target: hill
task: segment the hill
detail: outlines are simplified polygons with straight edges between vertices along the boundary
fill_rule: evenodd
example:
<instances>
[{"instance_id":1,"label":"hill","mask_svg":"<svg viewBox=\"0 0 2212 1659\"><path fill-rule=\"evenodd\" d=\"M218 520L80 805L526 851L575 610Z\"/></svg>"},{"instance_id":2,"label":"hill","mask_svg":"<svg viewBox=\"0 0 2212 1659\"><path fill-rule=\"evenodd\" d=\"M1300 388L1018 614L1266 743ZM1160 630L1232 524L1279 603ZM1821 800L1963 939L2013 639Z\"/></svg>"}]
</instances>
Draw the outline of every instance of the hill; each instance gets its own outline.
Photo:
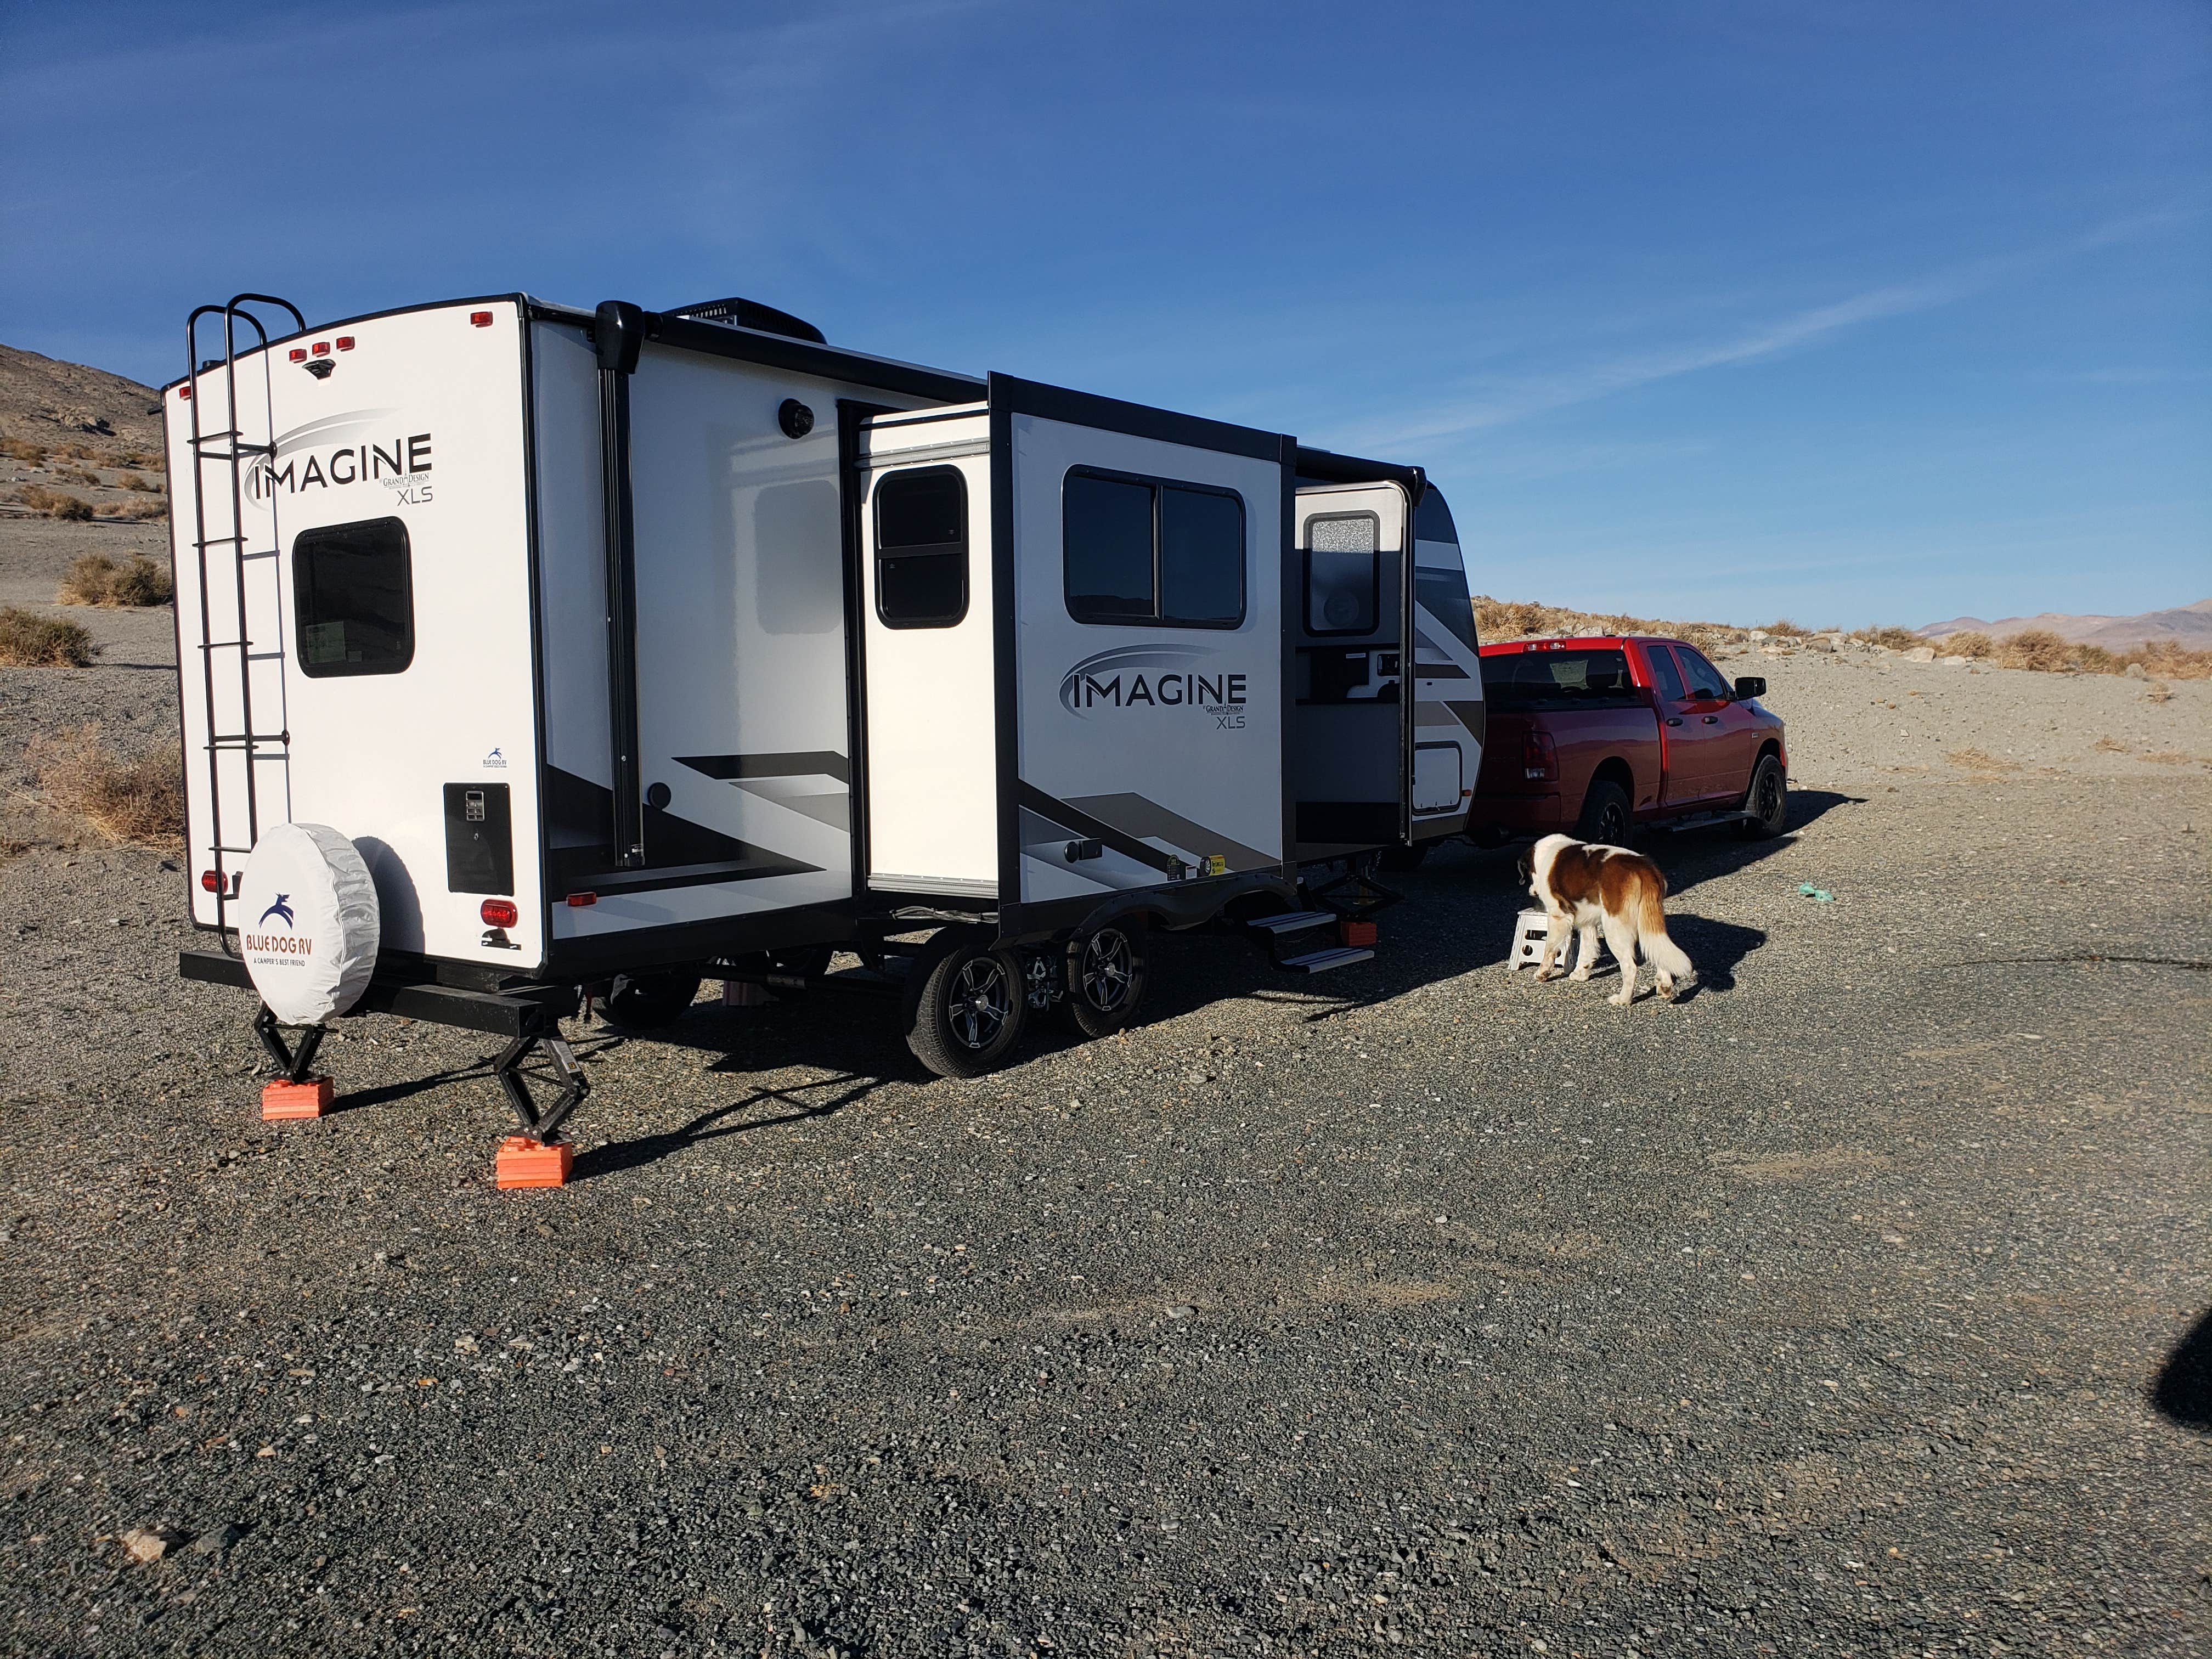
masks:
<instances>
[{"instance_id":1,"label":"hill","mask_svg":"<svg viewBox=\"0 0 2212 1659\"><path fill-rule=\"evenodd\" d=\"M2034 629L2053 633L2069 642L2117 649L2165 639L2191 649L2212 649L2212 598L2186 606L2157 611L2126 617L2050 613L1987 621L1966 616L1927 625L1915 630L1921 637L1934 641L1962 633L1979 633L1995 639Z\"/></svg>"}]
</instances>

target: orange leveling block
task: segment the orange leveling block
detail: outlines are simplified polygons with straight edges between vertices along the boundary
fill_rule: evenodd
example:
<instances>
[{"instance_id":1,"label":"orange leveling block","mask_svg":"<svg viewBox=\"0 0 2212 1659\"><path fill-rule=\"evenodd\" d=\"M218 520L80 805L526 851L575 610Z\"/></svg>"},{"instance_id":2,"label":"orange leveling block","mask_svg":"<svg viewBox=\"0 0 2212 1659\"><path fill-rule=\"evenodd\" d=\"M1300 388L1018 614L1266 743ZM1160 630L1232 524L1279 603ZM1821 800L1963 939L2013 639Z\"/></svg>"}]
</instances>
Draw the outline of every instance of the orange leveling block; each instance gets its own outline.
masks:
<instances>
[{"instance_id":1,"label":"orange leveling block","mask_svg":"<svg viewBox=\"0 0 2212 1659\"><path fill-rule=\"evenodd\" d=\"M328 1076L315 1076L295 1082L283 1079L271 1080L264 1086L261 1101L261 1114L264 1121L272 1121L320 1118L331 1109L334 1098L334 1081Z\"/></svg>"},{"instance_id":2,"label":"orange leveling block","mask_svg":"<svg viewBox=\"0 0 2212 1659\"><path fill-rule=\"evenodd\" d=\"M565 1141L545 1145L529 1136L517 1135L505 1138L495 1159L495 1184L499 1189L562 1187L568 1181L572 1169L573 1146Z\"/></svg>"}]
</instances>

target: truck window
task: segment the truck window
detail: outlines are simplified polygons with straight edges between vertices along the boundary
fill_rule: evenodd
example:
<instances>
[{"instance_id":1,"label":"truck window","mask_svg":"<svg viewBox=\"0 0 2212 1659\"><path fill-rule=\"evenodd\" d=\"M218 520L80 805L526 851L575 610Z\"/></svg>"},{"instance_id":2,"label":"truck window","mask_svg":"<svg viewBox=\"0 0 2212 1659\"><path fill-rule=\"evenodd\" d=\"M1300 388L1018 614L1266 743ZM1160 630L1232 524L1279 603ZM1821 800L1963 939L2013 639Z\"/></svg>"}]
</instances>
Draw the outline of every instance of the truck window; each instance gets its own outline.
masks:
<instances>
[{"instance_id":1,"label":"truck window","mask_svg":"<svg viewBox=\"0 0 2212 1659\"><path fill-rule=\"evenodd\" d=\"M1243 498L1231 491L1179 482L1073 468L1062 483L1065 597L1070 616L1077 622L1233 629L1243 621L1245 539Z\"/></svg>"},{"instance_id":2,"label":"truck window","mask_svg":"<svg viewBox=\"0 0 2212 1659\"><path fill-rule=\"evenodd\" d=\"M1379 517L1371 512L1315 516L1307 526L1305 628L1314 635L1365 634L1376 630L1379 611Z\"/></svg>"},{"instance_id":3,"label":"truck window","mask_svg":"<svg viewBox=\"0 0 2212 1659\"><path fill-rule=\"evenodd\" d=\"M1675 652L1681 663L1689 687L1688 696L1700 699L1726 701L1729 697L1728 683L1712 665L1693 648L1685 646L1676 646Z\"/></svg>"},{"instance_id":4,"label":"truck window","mask_svg":"<svg viewBox=\"0 0 2212 1659\"><path fill-rule=\"evenodd\" d=\"M304 674L314 678L399 673L410 665L414 649L410 544L405 525L398 517L386 518L303 530L293 544L294 584L300 665Z\"/></svg>"},{"instance_id":5,"label":"truck window","mask_svg":"<svg viewBox=\"0 0 2212 1659\"><path fill-rule=\"evenodd\" d=\"M1480 650L1464 574L1454 568L1416 568L1415 576L1417 602L1472 653Z\"/></svg>"},{"instance_id":6,"label":"truck window","mask_svg":"<svg viewBox=\"0 0 2212 1659\"><path fill-rule=\"evenodd\" d=\"M1480 658L1485 698L1502 708L1528 707L1547 702L1587 703L1635 700L1626 653L1619 649L1583 649L1498 653Z\"/></svg>"},{"instance_id":7,"label":"truck window","mask_svg":"<svg viewBox=\"0 0 2212 1659\"><path fill-rule=\"evenodd\" d=\"M965 478L957 467L938 466L892 472L876 489L876 589L878 615L888 628L904 629L952 626L963 620L968 609L968 522Z\"/></svg>"},{"instance_id":8,"label":"truck window","mask_svg":"<svg viewBox=\"0 0 2212 1659\"><path fill-rule=\"evenodd\" d=\"M1685 699L1684 682L1675 663L1673 652L1667 645L1646 644L1644 647L1651 672L1655 686L1661 698L1667 702L1678 702Z\"/></svg>"}]
</instances>

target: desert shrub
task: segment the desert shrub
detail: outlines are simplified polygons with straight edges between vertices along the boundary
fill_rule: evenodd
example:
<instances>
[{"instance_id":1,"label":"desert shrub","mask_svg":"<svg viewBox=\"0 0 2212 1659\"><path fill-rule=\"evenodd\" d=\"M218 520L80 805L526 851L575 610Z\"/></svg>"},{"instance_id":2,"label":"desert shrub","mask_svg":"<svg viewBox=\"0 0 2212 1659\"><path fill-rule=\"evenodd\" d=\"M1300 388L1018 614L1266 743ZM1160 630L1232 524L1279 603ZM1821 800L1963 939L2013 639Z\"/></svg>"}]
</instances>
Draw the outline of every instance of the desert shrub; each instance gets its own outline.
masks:
<instances>
[{"instance_id":1,"label":"desert shrub","mask_svg":"<svg viewBox=\"0 0 2212 1659\"><path fill-rule=\"evenodd\" d=\"M1905 651L1927 642L1908 629L1895 625L1860 629L1847 636L1853 640L1899 651Z\"/></svg>"},{"instance_id":2,"label":"desert shrub","mask_svg":"<svg viewBox=\"0 0 2212 1659\"><path fill-rule=\"evenodd\" d=\"M166 472L166 467L163 457L159 453L129 449L119 457L118 464L124 466L156 472Z\"/></svg>"},{"instance_id":3,"label":"desert shrub","mask_svg":"<svg viewBox=\"0 0 2212 1659\"><path fill-rule=\"evenodd\" d=\"M128 491L139 492L153 492L159 488L140 473L133 471L125 473L117 482L117 487Z\"/></svg>"},{"instance_id":4,"label":"desert shrub","mask_svg":"<svg viewBox=\"0 0 2212 1659\"><path fill-rule=\"evenodd\" d=\"M2131 664L2140 664L2149 676L2159 678L2199 679L2212 678L2212 650L2191 650L2171 640L2148 642L2114 654L2112 672L2124 672Z\"/></svg>"},{"instance_id":5,"label":"desert shrub","mask_svg":"<svg viewBox=\"0 0 2212 1659\"><path fill-rule=\"evenodd\" d=\"M103 481L97 472L83 469L63 467L55 469L55 476L58 482L88 488L100 488Z\"/></svg>"},{"instance_id":6,"label":"desert shrub","mask_svg":"<svg viewBox=\"0 0 2212 1659\"><path fill-rule=\"evenodd\" d=\"M11 437L0 436L0 456L22 461L33 465L41 465L46 460L48 453L45 447L30 441Z\"/></svg>"},{"instance_id":7,"label":"desert shrub","mask_svg":"<svg viewBox=\"0 0 2212 1659\"><path fill-rule=\"evenodd\" d=\"M85 554L71 565L57 595L58 604L142 607L167 604L173 598L173 586L169 573L155 562L143 556L135 556L126 566L119 566L102 554Z\"/></svg>"},{"instance_id":8,"label":"desert shrub","mask_svg":"<svg viewBox=\"0 0 2212 1659\"><path fill-rule=\"evenodd\" d=\"M166 496L150 495L146 497L119 503L108 509L108 516L130 520L146 520L165 517L169 510Z\"/></svg>"},{"instance_id":9,"label":"desert shrub","mask_svg":"<svg viewBox=\"0 0 2212 1659\"><path fill-rule=\"evenodd\" d=\"M1950 635L1940 641L1938 648L1945 653L1984 660L1993 654L1996 646L1988 635L1977 631L1967 631Z\"/></svg>"},{"instance_id":10,"label":"desert shrub","mask_svg":"<svg viewBox=\"0 0 2212 1659\"><path fill-rule=\"evenodd\" d=\"M45 617L20 606L0 607L0 666L89 666L96 650L86 629L71 620Z\"/></svg>"},{"instance_id":11,"label":"desert shrub","mask_svg":"<svg viewBox=\"0 0 2212 1659\"><path fill-rule=\"evenodd\" d=\"M128 757L111 748L95 722L35 741L28 756L40 787L56 806L81 816L112 838L160 847L180 845L185 816L180 761L176 750L163 745Z\"/></svg>"},{"instance_id":12,"label":"desert shrub","mask_svg":"<svg viewBox=\"0 0 2212 1659\"><path fill-rule=\"evenodd\" d=\"M19 491L15 498L19 503L38 513L64 520L89 521L94 516L94 510L90 504L76 496L33 485Z\"/></svg>"},{"instance_id":13,"label":"desert shrub","mask_svg":"<svg viewBox=\"0 0 2212 1659\"><path fill-rule=\"evenodd\" d=\"M2063 672L2074 666L2073 647L2061 636L2051 630L2031 629L2008 636L1996 644L1995 659L1999 666L2040 672Z\"/></svg>"},{"instance_id":14,"label":"desert shrub","mask_svg":"<svg viewBox=\"0 0 2212 1659\"><path fill-rule=\"evenodd\" d=\"M1786 618L1779 618L1765 626L1765 631L1771 635L1786 638L1808 638L1814 631L1802 627Z\"/></svg>"},{"instance_id":15,"label":"desert shrub","mask_svg":"<svg viewBox=\"0 0 2212 1659\"><path fill-rule=\"evenodd\" d=\"M2071 666L2079 672L2100 673L2116 673L2124 672L2124 666L2114 653L2104 647L2091 644L2077 644L2071 647Z\"/></svg>"},{"instance_id":16,"label":"desert shrub","mask_svg":"<svg viewBox=\"0 0 2212 1659\"><path fill-rule=\"evenodd\" d=\"M1658 634L1684 639L1709 653L1744 642L1747 630L1724 624L1659 621L1616 614L1589 613L1534 602L1504 601L1477 595L1472 601L1479 638L1487 642L1524 638L1614 634Z\"/></svg>"}]
</instances>

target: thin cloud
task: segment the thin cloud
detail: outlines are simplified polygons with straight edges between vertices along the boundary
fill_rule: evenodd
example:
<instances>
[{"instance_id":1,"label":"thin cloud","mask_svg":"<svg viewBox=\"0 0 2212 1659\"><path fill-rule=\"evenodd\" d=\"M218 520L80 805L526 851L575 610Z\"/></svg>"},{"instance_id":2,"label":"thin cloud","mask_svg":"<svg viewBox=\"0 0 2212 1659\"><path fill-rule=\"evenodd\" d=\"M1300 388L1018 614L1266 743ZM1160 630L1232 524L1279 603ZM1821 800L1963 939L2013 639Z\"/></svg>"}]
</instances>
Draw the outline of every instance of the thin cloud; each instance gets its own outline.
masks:
<instances>
[{"instance_id":1,"label":"thin cloud","mask_svg":"<svg viewBox=\"0 0 2212 1659\"><path fill-rule=\"evenodd\" d=\"M1621 355L1544 375L1500 383L1471 402L1437 410L1412 423L1362 434L1357 441L1369 448L1383 449L1481 431L1686 374L1771 358L1882 320L1940 308L1990 289L2020 270L2131 239L2197 216L2201 210L2178 208L2116 220L2049 249L1978 260L1917 281L1885 285L1753 328L1727 340Z\"/></svg>"}]
</instances>

